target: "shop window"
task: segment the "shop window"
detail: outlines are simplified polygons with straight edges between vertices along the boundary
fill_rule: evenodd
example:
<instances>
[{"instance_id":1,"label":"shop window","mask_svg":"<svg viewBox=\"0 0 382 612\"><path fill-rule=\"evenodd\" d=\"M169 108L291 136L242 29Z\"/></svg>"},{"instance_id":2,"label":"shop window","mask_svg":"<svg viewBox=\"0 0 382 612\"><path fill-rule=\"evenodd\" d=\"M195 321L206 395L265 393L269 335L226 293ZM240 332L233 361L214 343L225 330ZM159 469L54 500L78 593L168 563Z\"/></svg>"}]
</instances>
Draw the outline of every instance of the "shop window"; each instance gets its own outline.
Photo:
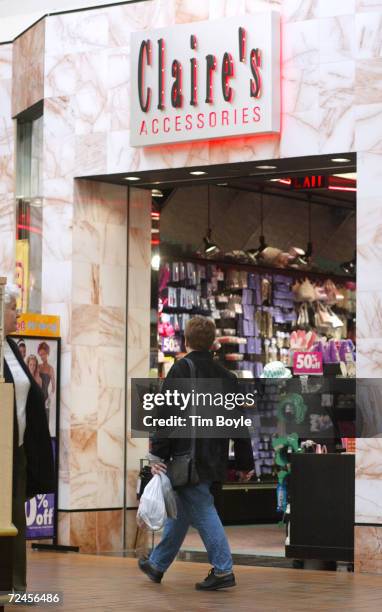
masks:
<instances>
[{"instance_id":1,"label":"shop window","mask_svg":"<svg viewBox=\"0 0 382 612\"><path fill-rule=\"evenodd\" d=\"M16 220L16 276L21 292L19 308L23 312L41 312L42 237L42 199L41 195L42 143L42 115L35 118L19 119L17 125L16 174Z\"/></svg>"}]
</instances>

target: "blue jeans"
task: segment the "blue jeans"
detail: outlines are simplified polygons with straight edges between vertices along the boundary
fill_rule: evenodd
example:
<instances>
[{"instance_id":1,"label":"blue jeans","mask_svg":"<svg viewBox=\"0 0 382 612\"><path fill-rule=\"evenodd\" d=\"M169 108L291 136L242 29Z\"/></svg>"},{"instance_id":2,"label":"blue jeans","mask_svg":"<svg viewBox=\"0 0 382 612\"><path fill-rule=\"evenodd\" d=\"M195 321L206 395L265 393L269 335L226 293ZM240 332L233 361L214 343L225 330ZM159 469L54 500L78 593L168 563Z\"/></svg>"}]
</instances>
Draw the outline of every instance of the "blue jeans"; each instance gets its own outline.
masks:
<instances>
[{"instance_id":1,"label":"blue jeans","mask_svg":"<svg viewBox=\"0 0 382 612\"><path fill-rule=\"evenodd\" d=\"M166 571L177 555L186 535L190 524L197 529L206 548L209 561L217 572L228 572L232 570L232 558L225 532L214 505L214 500L210 490L210 483L204 482L197 485L183 487L177 490L177 496L178 514L177 519L167 519L165 525L161 541L154 549L150 555L149 560L153 567L162 572Z\"/></svg>"}]
</instances>

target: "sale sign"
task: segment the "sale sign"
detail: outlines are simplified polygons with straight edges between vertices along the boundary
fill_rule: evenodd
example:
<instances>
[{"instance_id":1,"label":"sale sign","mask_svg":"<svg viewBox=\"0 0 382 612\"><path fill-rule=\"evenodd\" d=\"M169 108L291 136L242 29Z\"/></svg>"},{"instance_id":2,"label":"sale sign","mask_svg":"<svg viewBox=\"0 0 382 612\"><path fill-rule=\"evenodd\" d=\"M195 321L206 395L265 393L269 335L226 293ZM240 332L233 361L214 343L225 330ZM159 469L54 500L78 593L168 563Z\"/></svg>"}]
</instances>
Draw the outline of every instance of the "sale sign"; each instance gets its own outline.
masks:
<instances>
[{"instance_id":1,"label":"sale sign","mask_svg":"<svg viewBox=\"0 0 382 612\"><path fill-rule=\"evenodd\" d=\"M163 353L168 354L166 353L175 354L180 353L182 350L181 341L180 337L176 336L171 336L173 337L161 337L161 349Z\"/></svg>"},{"instance_id":2,"label":"sale sign","mask_svg":"<svg viewBox=\"0 0 382 612\"><path fill-rule=\"evenodd\" d=\"M293 373L296 375L323 375L323 361L321 352L307 352L295 351L293 357Z\"/></svg>"},{"instance_id":3,"label":"sale sign","mask_svg":"<svg viewBox=\"0 0 382 612\"><path fill-rule=\"evenodd\" d=\"M40 494L26 502L26 515L27 539L33 539L54 538L54 523L55 501L55 494Z\"/></svg>"}]
</instances>

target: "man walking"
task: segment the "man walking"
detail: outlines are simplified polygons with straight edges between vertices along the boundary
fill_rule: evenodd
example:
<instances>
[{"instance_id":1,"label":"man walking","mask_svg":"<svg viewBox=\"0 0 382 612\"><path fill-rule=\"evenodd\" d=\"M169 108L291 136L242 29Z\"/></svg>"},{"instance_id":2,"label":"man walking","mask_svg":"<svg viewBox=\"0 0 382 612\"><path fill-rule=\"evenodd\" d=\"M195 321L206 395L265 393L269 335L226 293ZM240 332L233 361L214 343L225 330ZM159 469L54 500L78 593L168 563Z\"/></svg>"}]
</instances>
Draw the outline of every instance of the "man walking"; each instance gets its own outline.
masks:
<instances>
[{"instance_id":1,"label":"man walking","mask_svg":"<svg viewBox=\"0 0 382 612\"><path fill-rule=\"evenodd\" d=\"M232 570L232 557L225 532L215 507L210 489L212 482L224 482L228 459L229 440L220 438L196 439L195 452L195 464L200 483L176 488L177 498L178 514L176 519L167 518L161 541L154 549L149 558L139 560L139 567L153 582L160 583L164 574L177 555L187 533L188 529L191 525L197 529L206 548L212 568L205 580L194 585L197 590L216 590L235 586L235 577ZM235 394L238 384L236 376L213 360L212 347L215 340L216 328L212 320L205 317L197 316L188 321L185 332L187 359L180 359L171 369L167 378L190 378L190 368L187 360L191 360L194 365L198 378L208 378L223 379L225 387ZM177 455L185 452L185 447L190 446L190 440L154 437L151 447L152 473L158 474L167 470L166 462ZM248 437L235 439L234 444L236 468L241 480L249 480L253 473L254 462L249 433Z\"/></svg>"}]
</instances>

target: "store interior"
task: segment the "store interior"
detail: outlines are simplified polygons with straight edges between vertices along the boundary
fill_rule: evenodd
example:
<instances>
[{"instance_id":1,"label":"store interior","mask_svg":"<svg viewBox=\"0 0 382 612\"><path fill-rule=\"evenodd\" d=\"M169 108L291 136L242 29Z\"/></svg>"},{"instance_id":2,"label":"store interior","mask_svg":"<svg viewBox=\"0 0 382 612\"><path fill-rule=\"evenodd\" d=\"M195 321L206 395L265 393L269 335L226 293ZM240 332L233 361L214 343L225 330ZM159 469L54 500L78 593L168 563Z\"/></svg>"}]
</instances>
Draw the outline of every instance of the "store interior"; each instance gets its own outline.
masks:
<instances>
[{"instance_id":1,"label":"store interior","mask_svg":"<svg viewBox=\"0 0 382 612\"><path fill-rule=\"evenodd\" d=\"M356 354L356 156L348 153L333 158L329 156L295 158L219 166L187 168L130 175L121 175L93 178L152 190L152 257L151 376L164 377L174 363L184 352L184 330L187 320L196 313L214 318L217 329L216 357L241 380L257 378L273 369L280 378L292 370L294 351L322 353L323 373L343 378L354 378ZM279 503L278 494L280 467L277 463L274 439L279 433L263 418L252 437L255 472L249 483L239 482L232 462L227 481L215 496L217 508L225 525L234 555L274 560L275 565L285 556L286 529L284 507ZM196 555L204 549L198 534L190 531L183 545L182 553ZM331 451L339 454L354 451L351 438L333 438ZM278 409L268 401L256 408L264 417Z\"/></svg>"}]
</instances>

